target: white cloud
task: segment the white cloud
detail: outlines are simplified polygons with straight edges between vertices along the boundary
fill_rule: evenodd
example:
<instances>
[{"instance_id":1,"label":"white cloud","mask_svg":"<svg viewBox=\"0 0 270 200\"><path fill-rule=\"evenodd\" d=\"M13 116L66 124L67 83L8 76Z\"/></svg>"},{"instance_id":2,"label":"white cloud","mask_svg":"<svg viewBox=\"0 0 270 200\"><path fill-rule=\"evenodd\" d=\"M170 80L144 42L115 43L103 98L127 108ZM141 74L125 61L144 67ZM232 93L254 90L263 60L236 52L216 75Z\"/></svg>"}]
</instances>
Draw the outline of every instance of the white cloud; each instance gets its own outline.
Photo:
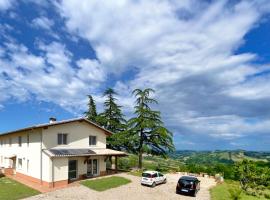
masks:
<instances>
[{"instance_id":1,"label":"white cloud","mask_svg":"<svg viewBox=\"0 0 270 200\"><path fill-rule=\"evenodd\" d=\"M10 8L12 6L13 0L0 0L0 12L2 10L6 10Z\"/></svg>"},{"instance_id":2,"label":"white cloud","mask_svg":"<svg viewBox=\"0 0 270 200\"><path fill-rule=\"evenodd\" d=\"M64 20L70 36L76 39L80 37L87 40L96 54L97 59L77 58L77 52L71 52L66 45L60 42L40 42L36 48L41 52L35 53L11 39L4 43L0 51L0 91L5 94L0 97L0 103L12 98L24 101L33 95L39 100L53 102L73 112L81 112L84 108L86 101L85 94L92 93L100 106L103 100L100 91L112 76L117 80L114 87L119 94L119 99L129 115L134 102L131 92L134 88L152 87L157 90L155 96L161 103L157 106L161 111L166 122L176 135L182 135L188 133L190 137L204 134L199 138L218 140L238 140L258 132L264 135L264 130L270 130L269 123L266 119L270 117L266 111L270 104L270 93L266 91L270 84L268 76L263 75L270 67L253 64L259 56L250 52L239 54L235 53L238 48L246 42L244 38L247 33L258 26L264 13L269 11L270 4L267 0L257 1L240 1L232 2L224 0L214 2L195 0L173 1L175 0L162 1L158 0L144 1L121 0L112 2L90 1L84 0L79 3L75 0L63 0L58 3L54 3ZM41 16L33 20L32 25L43 29L53 35L54 20ZM248 119L258 119L255 123L251 123ZM56 35L57 40L61 41L60 37ZM135 73L130 76L129 72Z\"/></svg>"},{"instance_id":3,"label":"white cloud","mask_svg":"<svg viewBox=\"0 0 270 200\"><path fill-rule=\"evenodd\" d=\"M91 81L95 81L99 82L101 81L105 81L106 77L105 73L103 70L102 65L101 67L97 60L83 59L81 59L77 61L77 66L80 67L79 74L78 72L78 77L82 79L82 80Z\"/></svg>"},{"instance_id":4,"label":"white cloud","mask_svg":"<svg viewBox=\"0 0 270 200\"><path fill-rule=\"evenodd\" d=\"M159 106L168 124L180 133L183 128L195 133L202 132L208 136L231 139L242 137L243 132L250 130L246 119L261 115L261 98L270 98L270 94L264 92L269 83L269 79L261 79L261 83L257 84L253 81L249 81L249 77L263 71L257 66L251 63L256 60L257 55L251 53L235 54L235 50L245 43L244 36L251 30L259 25L262 15L270 10L264 9L270 5L268 1L241 1L233 3L224 0L210 3L206 1L130 1L126 0L113 2L83 1L79 6L75 0L66 0L59 3L58 8L65 19L67 27L72 34L76 34L88 40L96 52L101 65L105 67L107 73L114 73L120 76L124 72L129 71L131 67L136 66L138 72L133 79L125 82L118 81L115 88L123 94L121 100L125 105L132 105L132 98L125 94L138 87L154 87L157 92L156 96L160 102ZM260 101L247 102L243 101L242 95L249 96ZM218 120L219 116L233 116L226 120ZM186 118L194 121L189 124L184 123ZM201 122L196 119L206 116L205 120ZM216 120L220 123L211 123Z\"/></svg>"},{"instance_id":5,"label":"white cloud","mask_svg":"<svg viewBox=\"0 0 270 200\"><path fill-rule=\"evenodd\" d=\"M19 101L25 101L34 95L37 100L51 102L55 103L72 112L79 114L85 107L87 99L86 96L89 92L96 93L96 88L98 88L98 84L90 76L81 77L82 71L86 74L87 70L92 73L96 66L93 65L91 69L87 69L87 65L82 68L76 69L72 64L72 54L61 43L53 42L48 44L40 43L38 47L42 53L41 55L33 55L24 45L20 45L16 43L6 43L5 56L4 58L0 58L0 74L2 75L0 79L0 90L3 94L0 99L0 103L12 98L13 98ZM88 64L95 61L87 60ZM82 62L84 64L81 59L78 63Z\"/></svg>"},{"instance_id":6,"label":"white cloud","mask_svg":"<svg viewBox=\"0 0 270 200\"><path fill-rule=\"evenodd\" d=\"M194 133L201 134L209 134L210 136L230 140L248 136L254 134L255 131L258 137L262 134L267 134L267 132L270 128L270 120L263 120L253 119L252 122L238 116L230 115L225 116L216 116L204 117L184 118L180 121L184 127L189 127Z\"/></svg>"},{"instance_id":7,"label":"white cloud","mask_svg":"<svg viewBox=\"0 0 270 200\"><path fill-rule=\"evenodd\" d=\"M54 21L50 19L46 18L48 17L41 16L41 17L36 18L32 20L32 25L38 28L41 28L47 30L51 30L52 26L54 25Z\"/></svg>"},{"instance_id":8,"label":"white cloud","mask_svg":"<svg viewBox=\"0 0 270 200\"><path fill-rule=\"evenodd\" d=\"M233 86L235 87L230 88L226 91L225 92L229 95L233 97L241 98L250 100L263 99L269 99L270 95L270 90L269 92L270 84L270 78L269 74L265 74L264 76L252 77L250 77L248 81L244 81L240 84ZM268 68L270 69L270 65Z\"/></svg>"}]
</instances>

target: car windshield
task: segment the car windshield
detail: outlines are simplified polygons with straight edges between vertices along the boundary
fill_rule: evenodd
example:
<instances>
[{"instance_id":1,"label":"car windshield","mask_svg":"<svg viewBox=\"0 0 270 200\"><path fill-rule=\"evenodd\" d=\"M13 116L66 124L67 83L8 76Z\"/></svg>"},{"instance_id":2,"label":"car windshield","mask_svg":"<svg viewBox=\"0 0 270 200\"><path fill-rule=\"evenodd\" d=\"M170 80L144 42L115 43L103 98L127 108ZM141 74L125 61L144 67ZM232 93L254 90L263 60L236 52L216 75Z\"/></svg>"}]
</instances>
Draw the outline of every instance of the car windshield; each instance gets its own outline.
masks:
<instances>
[{"instance_id":1,"label":"car windshield","mask_svg":"<svg viewBox=\"0 0 270 200\"><path fill-rule=\"evenodd\" d=\"M193 184L195 182L193 180L189 180L181 179L180 178L179 183L181 183L185 185Z\"/></svg>"},{"instance_id":2,"label":"car windshield","mask_svg":"<svg viewBox=\"0 0 270 200\"><path fill-rule=\"evenodd\" d=\"M147 173L142 173L142 177L149 178L153 177L150 175L152 174Z\"/></svg>"}]
</instances>

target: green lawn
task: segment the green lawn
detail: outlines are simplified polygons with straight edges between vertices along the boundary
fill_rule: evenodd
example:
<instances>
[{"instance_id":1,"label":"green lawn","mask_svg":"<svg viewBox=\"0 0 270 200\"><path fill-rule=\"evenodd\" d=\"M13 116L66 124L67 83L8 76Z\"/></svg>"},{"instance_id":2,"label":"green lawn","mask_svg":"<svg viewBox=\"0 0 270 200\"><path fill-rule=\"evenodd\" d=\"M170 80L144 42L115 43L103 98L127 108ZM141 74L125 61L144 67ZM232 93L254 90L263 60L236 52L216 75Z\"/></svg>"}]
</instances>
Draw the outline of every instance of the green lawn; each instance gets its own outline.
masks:
<instances>
[{"instance_id":1,"label":"green lawn","mask_svg":"<svg viewBox=\"0 0 270 200\"><path fill-rule=\"evenodd\" d=\"M20 183L8 178L4 177L3 177L1 178L0 179L0 199L3 200L15 200L24 198L39 194L39 192Z\"/></svg>"},{"instance_id":2,"label":"green lawn","mask_svg":"<svg viewBox=\"0 0 270 200\"><path fill-rule=\"evenodd\" d=\"M103 178L99 179L91 180L82 181L81 184L94 190L99 191L104 191L113 188L119 187L119 186L127 184L131 182L130 180L122 177L114 176L113 177Z\"/></svg>"},{"instance_id":3,"label":"green lawn","mask_svg":"<svg viewBox=\"0 0 270 200\"><path fill-rule=\"evenodd\" d=\"M237 182L233 181L225 181L225 183L221 184L218 185L210 190L211 196L211 200L230 200L230 195L228 191L229 188L232 187L239 187L239 184ZM261 198L253 196L250 196L242 193L241 198L243 200L266 200L266 198Z\"/></svg>"}]
</instances>

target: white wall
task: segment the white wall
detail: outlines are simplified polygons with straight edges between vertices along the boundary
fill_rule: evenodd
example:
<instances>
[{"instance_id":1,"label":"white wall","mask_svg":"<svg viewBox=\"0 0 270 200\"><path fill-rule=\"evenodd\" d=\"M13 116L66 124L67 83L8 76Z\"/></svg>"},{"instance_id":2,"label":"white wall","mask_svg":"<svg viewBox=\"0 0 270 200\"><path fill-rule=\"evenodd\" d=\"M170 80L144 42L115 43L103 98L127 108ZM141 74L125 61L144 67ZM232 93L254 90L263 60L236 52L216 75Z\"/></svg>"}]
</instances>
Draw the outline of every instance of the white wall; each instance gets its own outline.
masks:
<instances>
[{"instance_id":1,"label":"white wall","mask_svg":"<svg viewBox=\"0 0 270 200\"><path fill-rule=\"evenodd\" d=\"M85 122L73 122L71 123L47 127L48 129L43 128L0 136L0 162L0 167L12 167L12 163L10 159L4 159L7 156L16 155L17 157L16 164L17 162L16 170L21 173L40 179L40 172L41 168L40 164L41 152L41 134L43 143L42 149L56 148L106 148L106 135L104 131L99 129L92 125ZM54 174L54 181L67 180L68 178L68 160L73 158L53 158ZM42 180L48 182L52 182L52 159L42 152ZM84 157L77 157L78 163L78 175L86 174L87 166L84 162ZM57 143L57 133L68 133L68 145L60 146ZM106 171L106 164L104 161L104 155L99 157L92 157L99 159L99 171ZM97 136L97 146L89 146L89 135ZM19 148L18 141L18 136L22 136L22 146ZM22 168L18 169L18 159L22 158ZM30 142L27 146L27 135L29 135ZM9 138L12 138L12 142L11 147L9 144ZM29 165L27 170L27 160L29 160ZM1 162L1 156L3 158L3 162ZM1 145L2 140L3 145Z\"/></svg>"},{"instance_id":2,"label":"white wall","mask_svg":"<svg viewBox=\"0 0 270 200\"><path fill-rule=\"evenodd\" d=\"M52 182L52 162L50 157L44 153L42 155L42 180L48 182Z\"/></svg>"},{"instance_id":3,"label":"white wall","mask_svg":"<svg viewBox=\"0 0 270 200\"><path fill-rule=\"evenodd\" d=\"M68 158L53 158L53 161L52 161L54 168L54 182L56 181L67 180L68 178Z\"/></svg>"},{"instance_id":4,"label":"white wall","mask_svg":"<svg viewBox=\"0 0 270 200\"><path fill-rule=\"evenodd\" d=\"M12 155L16 155L16 171L33 177L36 178L40 179L40 148L41 131L42 130L38 129L36 130L26 131L18 133L16 133L8 135L0 136L0 166L5 167L7 168L12 167L12 161L9 159L4 159L4 163L1 163L1 156L3 157L7 157ZM19 136L23 137L22 138L22 146L20 147L19 148L18 139ZM18 166L18 159L22 159L22 166L20 169ZM27 135L29 135L29 146L27 143ZM11 146L9 144L9 140L11 137L12 141ZM27 161L29 161L29 164L27 168L27 165ZM1 141L3 141L3 145L1 145Z\"/></svg>"},{"instance_id":5,"label":"white wall","mask_svg":"<svg viewBox=\"0 0 270 200\"><path fill-rule=\"evenodd\" d=\"M43 148L48 149L57 147L58 148L106 148L106 135L103 130L100 129L86 122L74 122L70 123L53 126L48 127L48 129L43 129ZM68 135L68 144L66 145L58 145L57 142L57 134L59 133L67 133ZM95 146L89 146L89 137L90 135L97 136L97 145Z\"/></svg>"}]
</instances>

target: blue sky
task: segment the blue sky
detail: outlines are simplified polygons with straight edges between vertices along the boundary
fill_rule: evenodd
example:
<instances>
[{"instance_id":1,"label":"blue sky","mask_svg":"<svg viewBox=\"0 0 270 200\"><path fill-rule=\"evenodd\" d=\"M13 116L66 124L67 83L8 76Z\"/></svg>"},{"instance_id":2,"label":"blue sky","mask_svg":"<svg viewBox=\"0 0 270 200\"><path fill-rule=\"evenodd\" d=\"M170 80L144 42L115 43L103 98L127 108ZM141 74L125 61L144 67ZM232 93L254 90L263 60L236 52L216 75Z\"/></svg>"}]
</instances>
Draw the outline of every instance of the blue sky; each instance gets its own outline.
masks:
<instances>
[{"instance_id":1,"label":"blue sky","mask_svg":"<svg viewBox=\"0 0 270 200\"><path fill-rule=\"evenodd\" d=\"M122 0L110 2L92 1L83 0L79 2L75 0L56 1L10 0L0 0L0 133L30 125L47 122L49 117L54 116L59 120L82 116L87 104L86 94L92 94L97 102L99 112L102 111L102 93L106 87L113 87L118 93L118 99L127 117L131 116L134 99L131 95L131 91L136 88L152 87L156 90L155 97L159 102L157 109L161 110L163 119L166 125L174 134L174 142L177 149L189 149L202 150L227 149L270 150L270 54L269 50L270 42L270 2L265 0L232 1L228 0L214 1L188 0L178 1L172 0L134 1Z\"/></svg>"}]
</instances>

